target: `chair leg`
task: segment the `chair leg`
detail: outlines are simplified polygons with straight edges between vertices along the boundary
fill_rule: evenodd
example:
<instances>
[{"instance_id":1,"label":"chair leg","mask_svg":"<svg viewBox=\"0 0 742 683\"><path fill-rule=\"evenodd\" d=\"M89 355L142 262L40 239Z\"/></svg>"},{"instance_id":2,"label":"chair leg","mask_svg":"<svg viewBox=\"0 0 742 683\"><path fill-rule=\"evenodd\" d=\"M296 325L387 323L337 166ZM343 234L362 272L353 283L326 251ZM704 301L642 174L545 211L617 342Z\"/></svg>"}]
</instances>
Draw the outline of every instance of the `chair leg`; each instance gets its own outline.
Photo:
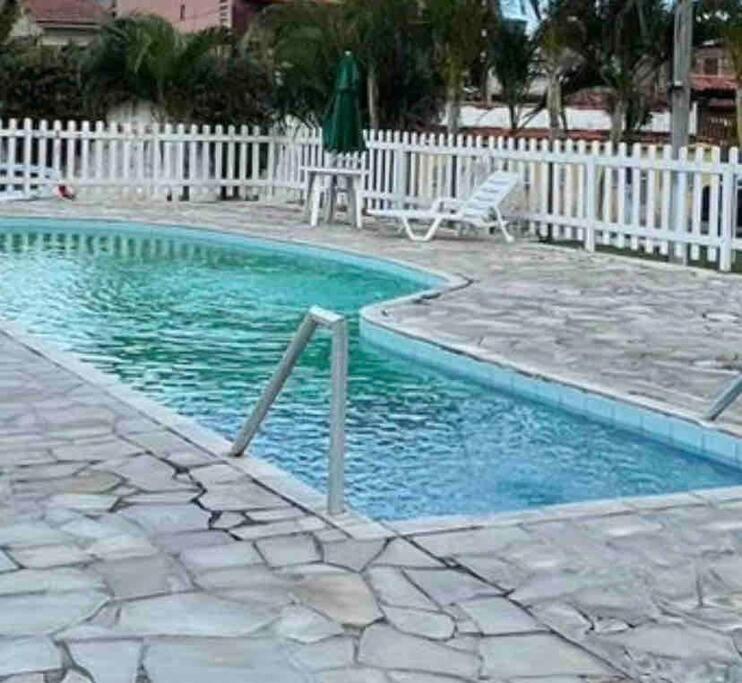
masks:
<instances>
[{"instance_id":1,"label":"chair leg","mask_svg":"<svg viewBox=\"0 0 742 683\"><path fill-rule=\"evenodd\" d=\"M304 219L307 221L311 221L313 201L314 183L314 177L312 173L308 171L307 184L305 194L305 204Z\"/></svg>"},{"instance_id":2,"label":"chair leg","mask_svg":"<svg viewBox=\"0 0 742 683\"><path fill-rule=\"evenodd\" d=\"M400 216L401 230L404 231L408 238L413 241L419 241L419 237L415 234L410 223L409 219L405 216Z\"/></svg>"},{"instance_id":3,"label":"chair leg","mask_svg":"<svg viewBox=\"0 0 742 683\"><path fill-rule=\"evenodd\" d=\"M499 228L505 238L506 242L511 243L514 241L514 237L508 232L506 224L498 207L495 210Z\"/></svg>"},{"instance_id":4,"label":"chair leg","mask_svg":"<svg viewBox=\"0 0 742 683\"><path fill-rule=\"evenodd\" d=\"M362 188L360 178L356 183L355 197L356 219L358 229L363 229L363 207Z\"/></svg>"},{"instance_id":5,"label":"chair leg","mask_svg":"<svg viewBox=\"0 0 742 683\"><path fill-rule=\"evenodd\" d=\"M426 242L432 240L443 221L443 217L436 217L430 227L423 237L418 240Z\"/></svg>"}]
</instances>

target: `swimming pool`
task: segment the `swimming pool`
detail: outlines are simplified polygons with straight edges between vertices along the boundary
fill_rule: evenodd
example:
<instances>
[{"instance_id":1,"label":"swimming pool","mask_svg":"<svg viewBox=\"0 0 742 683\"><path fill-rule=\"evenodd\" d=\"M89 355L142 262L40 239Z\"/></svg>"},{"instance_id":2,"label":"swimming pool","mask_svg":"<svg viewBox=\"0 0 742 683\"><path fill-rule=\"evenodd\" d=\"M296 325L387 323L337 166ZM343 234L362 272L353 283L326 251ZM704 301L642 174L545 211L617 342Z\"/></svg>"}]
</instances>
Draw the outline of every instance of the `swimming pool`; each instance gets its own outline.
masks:
<instances>
[{"instance_id":1,"label":"swimming pool","mask_svg":"<svg viewBox=\"0 0 742 683\"><path fill-rule=\"evenodd\" d=\"M231 438L271 373L307 307L314 304L348 314L351 328L348 427L347 491L350 505L379 519L394 519L443 514L475 514L594 499L742 484L742 472L636 434L450 376L376 348L359 335L358 312L361 306L426 289L432 278L398 267L371 267L361 259L342 259L333 254L203 231L103 223L75 223L6 219L0 221L0 314L52 340L159 401ZM317 488L325 490L329 392L327 338L322 336L309 347L250 452L277 464Z\"/></svg>"}]
</instances>

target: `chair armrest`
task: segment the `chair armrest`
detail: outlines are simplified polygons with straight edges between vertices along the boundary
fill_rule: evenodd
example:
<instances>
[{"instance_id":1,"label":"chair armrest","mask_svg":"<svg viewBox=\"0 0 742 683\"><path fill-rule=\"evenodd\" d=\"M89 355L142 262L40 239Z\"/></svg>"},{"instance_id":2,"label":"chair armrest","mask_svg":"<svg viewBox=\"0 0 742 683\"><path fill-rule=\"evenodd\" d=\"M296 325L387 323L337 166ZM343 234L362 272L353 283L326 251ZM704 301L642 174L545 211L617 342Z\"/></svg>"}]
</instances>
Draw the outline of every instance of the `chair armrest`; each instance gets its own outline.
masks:
<instances>
[{"instance_id":1,"label":"chair armrest","mask_svg":"<svg viewBox=\"0 0 742 683\"><path fill-rule=\"evenodd\" d=\"M450 197L438 197L432 202L431 209L434 211L442 211L443 209L454 210L460 206L463 202L461 200Z\"/></svg>"}]
</instances>

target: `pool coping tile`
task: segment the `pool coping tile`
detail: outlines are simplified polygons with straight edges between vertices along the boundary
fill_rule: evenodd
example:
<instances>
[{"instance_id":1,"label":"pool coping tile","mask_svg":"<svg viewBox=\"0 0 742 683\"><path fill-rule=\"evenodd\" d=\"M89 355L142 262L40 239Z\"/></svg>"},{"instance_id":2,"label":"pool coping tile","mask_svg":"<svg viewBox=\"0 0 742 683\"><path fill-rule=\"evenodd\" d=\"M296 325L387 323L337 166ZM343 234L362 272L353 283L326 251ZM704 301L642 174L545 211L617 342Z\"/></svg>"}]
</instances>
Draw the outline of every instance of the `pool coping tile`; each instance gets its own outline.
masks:
<instances>
[{"instance_id":1,"label":"pool coping tile","mask_svg":"<svg viewBox=\"0 0 742 683\"><path fill-rule=\"evenodd\" d=\"M429 289L364 307L360 311L361 334L367 341L441 370L451 372L476 382L638 433L687 449L699 450L709 459L735 466L742 466L742 429L732 425L716 426L680 409L672 410L651 400L605 389L554 374L548 375L484 350L474 356L471 349L443 343L425 333L412 333L390 324L384 312L395 305L439 296L443 292L467 286L468 279L386 257L374 257L359 251L315 245L295 239L241 235L232 230L188 225L187 229L226 234L294 249L298 247L328 254L339 260L379 264L384 268L419 273L421 284ZM705 504L713 498L713 489L649 496L578 502L519 511L477 515L454 515L391 521L375 521L349 508L341 515L333 517L327 513L325 496L286 471L254 456L237 459L228 457L230 443L217 433L151 399L120 381L117 377L99 370L78 355L30 333L17 323L0 318L0 331L131 407L214 457L247 474L269 489L354 538L385 538L400 534L421 533L486 526L509 525L598 514L605 515L634 510ZM729 499L742 491L741 486L723 489Z\"/></svg>"}]
</instances>

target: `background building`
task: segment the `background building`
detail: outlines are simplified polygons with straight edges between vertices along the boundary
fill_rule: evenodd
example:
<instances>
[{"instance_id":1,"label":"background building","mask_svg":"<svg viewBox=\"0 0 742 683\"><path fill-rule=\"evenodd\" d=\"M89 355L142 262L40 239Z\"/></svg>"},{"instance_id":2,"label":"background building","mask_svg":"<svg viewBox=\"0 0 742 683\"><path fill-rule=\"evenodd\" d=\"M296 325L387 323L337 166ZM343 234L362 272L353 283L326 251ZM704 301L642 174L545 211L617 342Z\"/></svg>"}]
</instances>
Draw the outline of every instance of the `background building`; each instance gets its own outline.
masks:
<instances>
[{"instance_id":1,"label":"background building","mask_svg":"<svg viewBox=\"0 0 742 683\"><path fill-rule=\"evenodd\" d=\"M20 17L11 31L11 37L22 37L36 38L44 45L86 44L97 34L101 26L111 17L110 12L95 0L22 0Z\"/></svg>"},{"instance_id":2,"label":"background building","mask_svg":"<svg viewBox=\"0 0 742 683\"><path fill-rule=\"evenodd\" d=\"M113 10L117 17L135 13L154 13L165 18L182 31L189 32L211 27L227 27L238 33L243 33L254 16L267 6L273 4L274 0L115 0Z\"/></svg>"}]
</instances>

